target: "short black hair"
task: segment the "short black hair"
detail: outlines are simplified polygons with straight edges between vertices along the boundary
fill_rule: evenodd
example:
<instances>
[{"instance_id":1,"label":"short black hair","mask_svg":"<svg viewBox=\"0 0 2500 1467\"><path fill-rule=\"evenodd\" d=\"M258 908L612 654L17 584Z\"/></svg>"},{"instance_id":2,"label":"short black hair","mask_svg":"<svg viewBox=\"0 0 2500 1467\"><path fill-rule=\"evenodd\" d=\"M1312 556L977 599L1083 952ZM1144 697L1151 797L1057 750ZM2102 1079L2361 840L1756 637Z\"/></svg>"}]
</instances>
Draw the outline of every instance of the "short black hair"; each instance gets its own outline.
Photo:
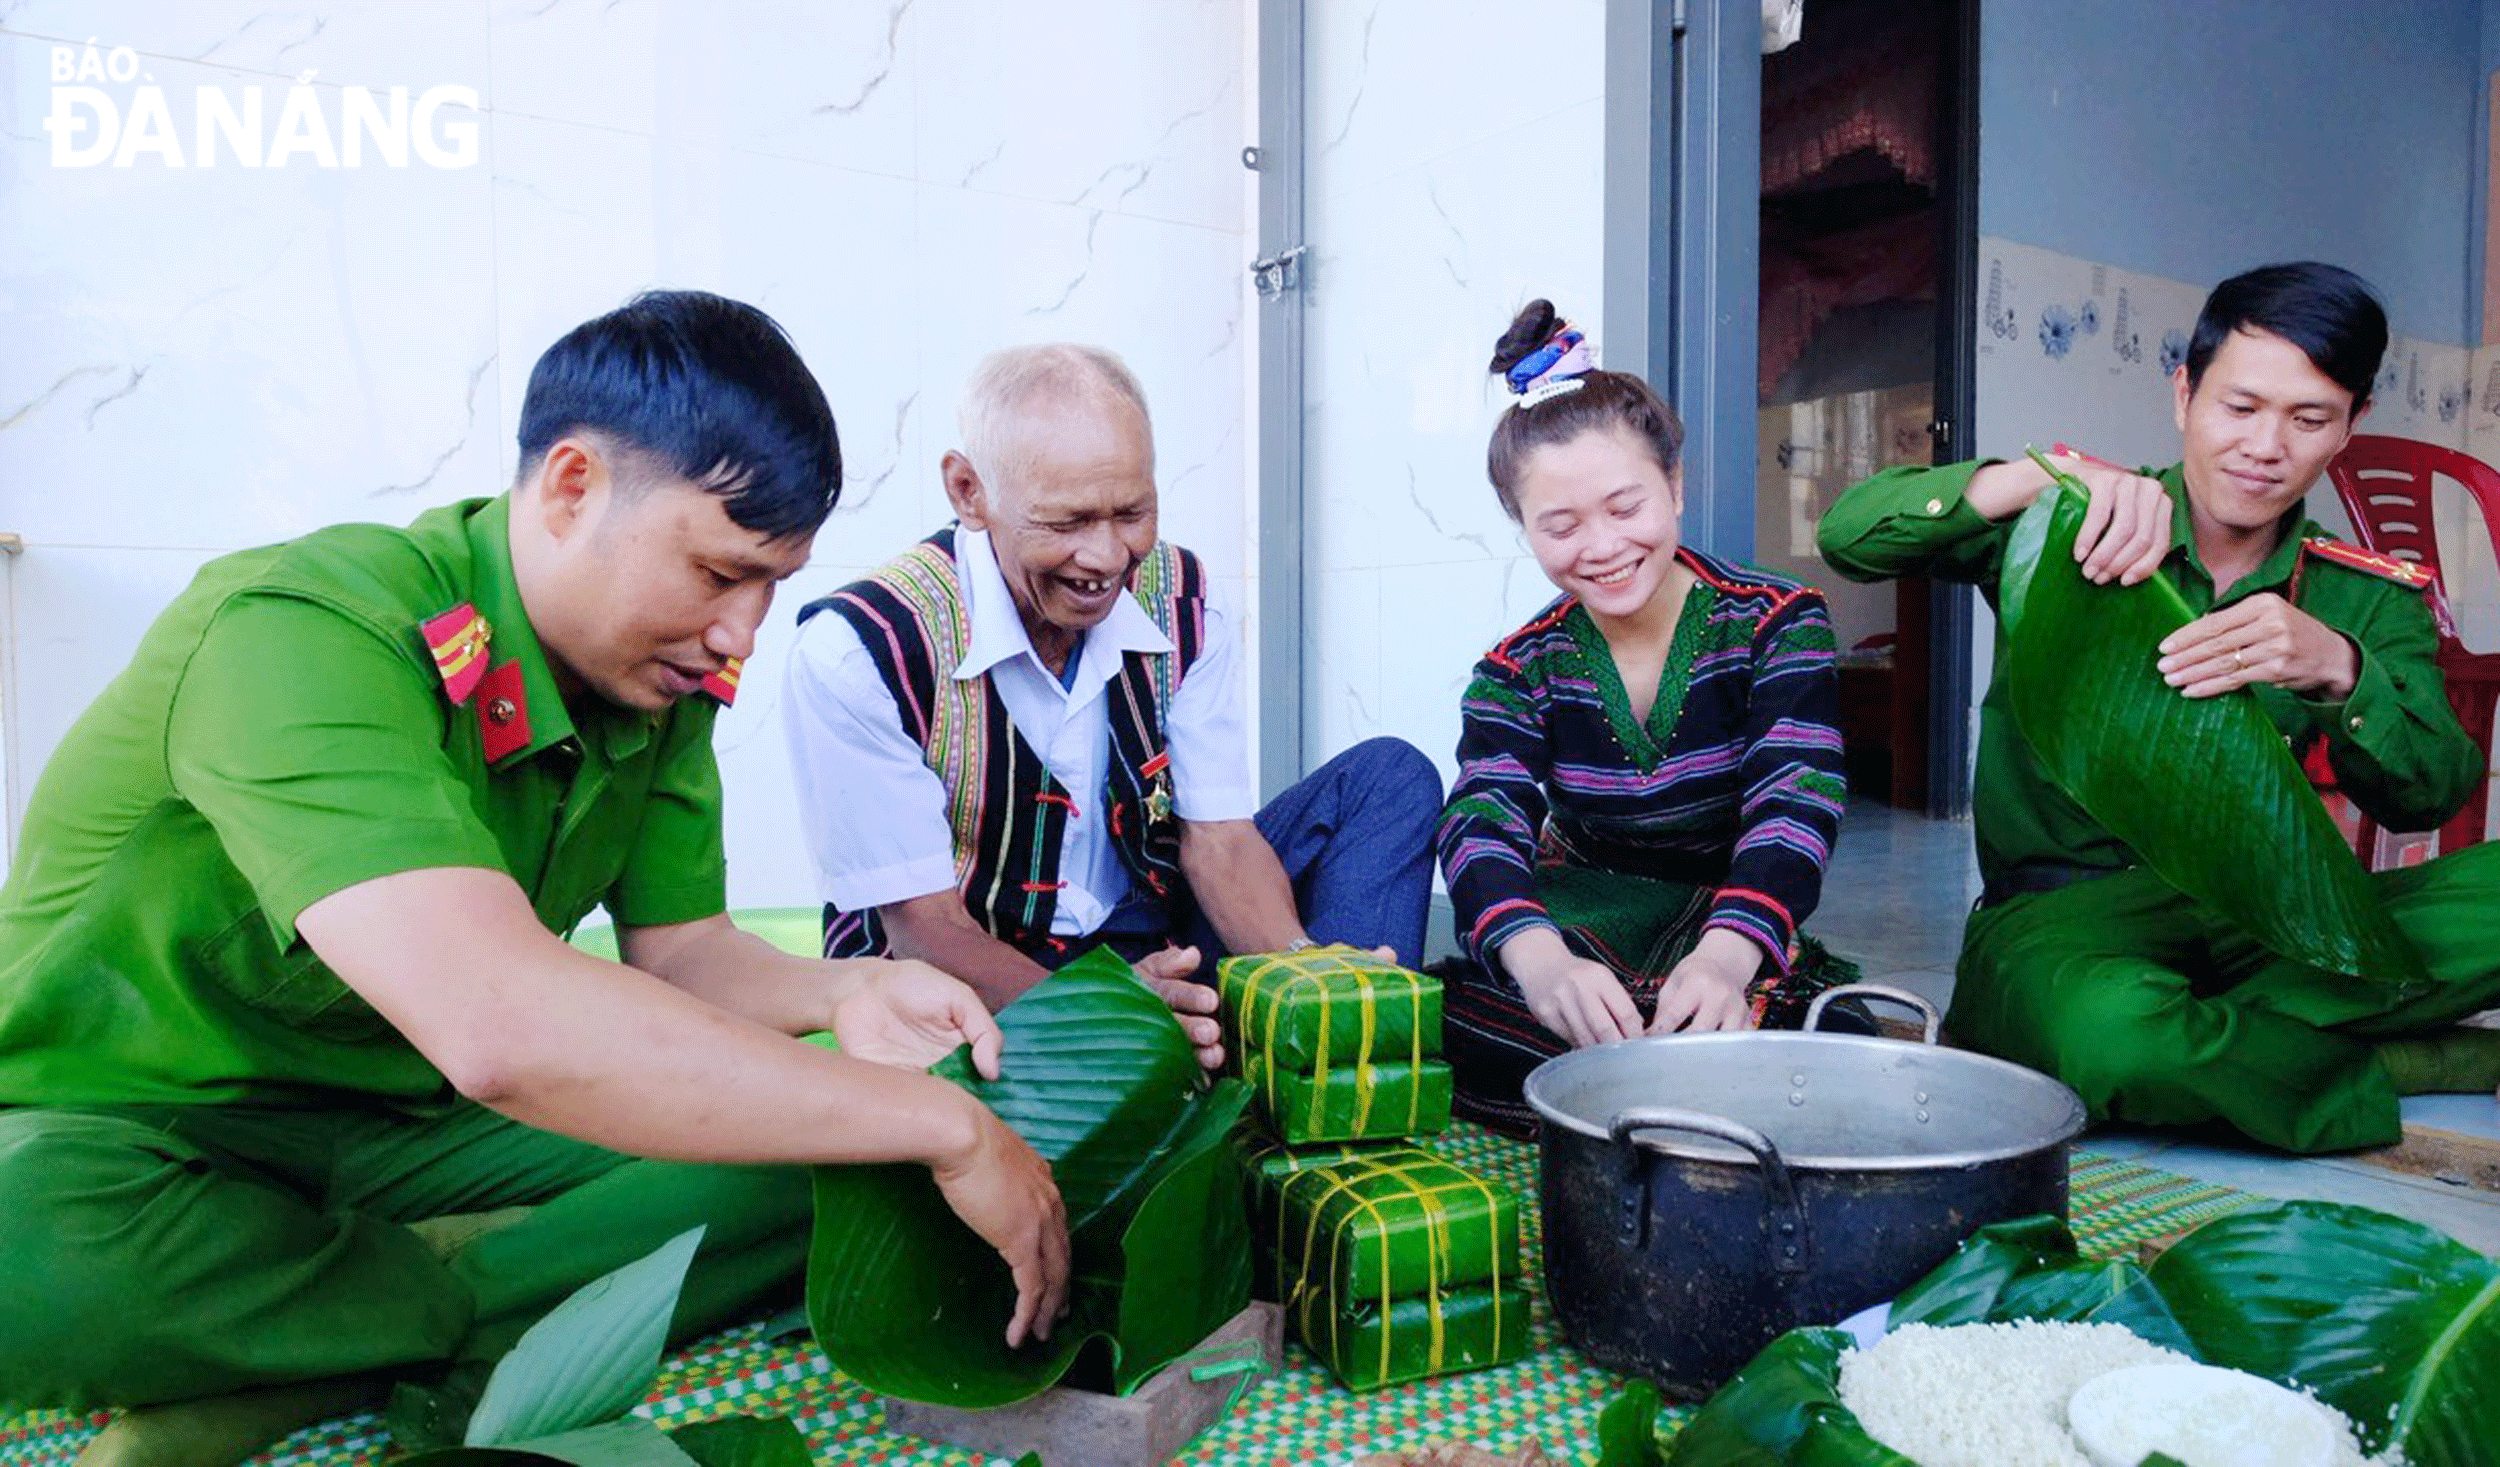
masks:
<instances>
[{"instance_id":1,"label":"short black hair","mask_svg":"<svg viewBox=\"0 0 2500 1467\"><path fill-rule=\"evenodd\" d=\"M1685 431L1676 413L1644 380L1632 374L1596 369L1579 375L1580 387L1530 404L1513 405L1503 412L1492 433L1487 450L1487 471L1502 507L1514 521L1519 521L1518 480L1528 455L1539 447L1566 443L1592 431L1625 430L1650 449L1663 474L1675 474ZM1539 297L1524 306L1498 340L1487 371L1499 376L1544 346L1566 325L1550 301Z\"/></svg>"},{"instance_id":2,"label":"short black hair","mask_svg":"<svg viewBox=\"0 0 2500 1467\"><path fill-rule=\"evenodd\" d=\"M708 292L656 289L575 328L544 352L533 368L521 411L518 440L524 478L557 440L571 433L591 431L652 460L652 467L723 498L726 513L739 526L776 540L814 533L839 500L843 471L835 421L821 389L781 327L758 308Z\"/></svg>"},{"instance_id":3,"label":"short black hair","mask_svg":"<svg viewBox=\"0 0 2500 1467\"><path fill-rule=\"evenodd\" d=\"M2236 275L2216 286L2201 310L2184 362L2191 393L2225 340L2237 330L2261 330L2281 337L2301 349L2316 369L2350 393L2355 414L2368 404L2388 340L2386 313L2371 286L2359 275L2338 266L2312 261L2267 265Z\"/></svg>"}]
</instances>

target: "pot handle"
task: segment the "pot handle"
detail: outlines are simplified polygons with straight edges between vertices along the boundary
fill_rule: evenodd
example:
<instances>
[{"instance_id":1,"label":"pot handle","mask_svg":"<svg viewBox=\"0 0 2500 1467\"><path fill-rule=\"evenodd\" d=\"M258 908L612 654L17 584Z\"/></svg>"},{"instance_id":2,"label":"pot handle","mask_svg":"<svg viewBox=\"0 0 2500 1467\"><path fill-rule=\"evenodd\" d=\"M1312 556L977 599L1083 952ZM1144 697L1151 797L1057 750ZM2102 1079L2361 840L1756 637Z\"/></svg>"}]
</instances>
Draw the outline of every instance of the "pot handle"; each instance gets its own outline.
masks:
<instances>
[{"instance_id":1,"label":"pot handle","mask_svg":"<svg viewBox=\"0 0 2500 1467\"><path fill-rule=\"evenodd\" d=\"M1752 1154L1763 1176L1772 1266L1779 1272L1801 1272L1808 1262L1803 1217L1792 1176L1771 1138L1756 1129L1727 1117L1674 1107L1640 1106L1617 1111L1608 1123L1609 1134L1617 1146L1646 1150L1633 1136L1643 1130L1679 1130L1705 1135L1736 1145Z\"/></svg>"},{"instance_id":2,"label":"pot handle","mask_svg":"<svg viewBox=\"0 0 2500 1467\"><path fill-rule=\"evenodd\" d=\"M1917 994L1892 986L1869 983L1854 983L1832 987L1817 995L1810 1005L1800 1029L1806 1032L1814 1032L1827 1005L1836 998L1857 995L1887 999L1914 1009L1922 1018L1924 1030L1922 1043L1933 1046L1939 1043L1941 1015L1935 1006Z\"/></svg>"}]
</instances>

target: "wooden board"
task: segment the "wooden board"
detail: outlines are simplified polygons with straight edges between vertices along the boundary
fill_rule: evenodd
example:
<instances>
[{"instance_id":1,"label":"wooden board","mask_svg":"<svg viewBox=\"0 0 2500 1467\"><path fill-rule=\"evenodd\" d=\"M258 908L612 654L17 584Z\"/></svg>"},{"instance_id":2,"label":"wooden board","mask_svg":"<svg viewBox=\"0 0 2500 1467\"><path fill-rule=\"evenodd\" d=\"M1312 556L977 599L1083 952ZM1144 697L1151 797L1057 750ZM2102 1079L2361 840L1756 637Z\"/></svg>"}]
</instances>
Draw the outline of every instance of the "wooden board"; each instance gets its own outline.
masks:
<instances>
[{"instance_id":1,"label":"wooden board","mask_svg":"<svg viewBox=\"0 0 2500 1467\"><path fill-rule=\"evenodd\" d=\"M1124 1397L1061 1386L1018 1404L979 1411L884 1398L886 1429L1005 1458L1037 1451L1046 1465L1083 1464L1087 1467L1150 1467L1168 1461L1223 1413L1241 1377L1231 1372L1202 1380L1192 1378L1196 1368L1212 1359L1243 1359L1253 1346L1265 1370L1274 1371L1282 1362L1282 1309L1273 1303L1254 1301L1196 1348Z\"/></svg>"},{"instance_id":2,"label":"wooden board","mask_svg":"<svg viewBox=\"0 0 2500 1467\"><path fill-rule=\"evenodd\" d=\"M2484 1191L2500 1192L2500 1139L2407 1122L2399 1144L2354 1154L2355 1160L2390 1170Z\"/></svg>"}]
</instances>

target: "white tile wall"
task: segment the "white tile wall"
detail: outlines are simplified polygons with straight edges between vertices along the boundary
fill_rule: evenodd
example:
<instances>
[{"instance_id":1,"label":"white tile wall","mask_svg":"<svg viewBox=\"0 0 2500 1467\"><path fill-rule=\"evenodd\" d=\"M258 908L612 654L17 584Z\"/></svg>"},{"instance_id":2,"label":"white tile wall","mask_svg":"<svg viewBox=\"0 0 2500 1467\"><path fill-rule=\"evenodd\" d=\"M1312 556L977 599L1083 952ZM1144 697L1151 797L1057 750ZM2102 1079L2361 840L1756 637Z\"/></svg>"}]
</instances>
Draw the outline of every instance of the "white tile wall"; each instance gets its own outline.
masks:
<instances>
[{"instance_id":1,"label":"white tile wall","mask_svg":"<svg viewBox=\"0 0 2500 1467\"><path fill-rule=\"evenodd\" d=\"M1458 695L1475 660L1552 596L1496 501L1483 471L1486 435L1509 399L1485 372L1493 340L1525 301L1543 294L1590 327L1601 320L1602 5L1586 0L1540 6L1527 26L1516 7L1477 1L1427 6L1391 3L1312 6L1309 39L1310 178L1305 468L1312 655L1305 668L1306 738L1316 759L1383 732L1409 739L1453 775Z\"/></svg>"},{"instance_id":2,"label":"white tile wall","mask_svg":"<svg viewBox=\"0 0 2500 1467\"><path fill-rule=\"evenodd\" d=\"M330 0L285 10L240 0L0 1L0 527L28 540L12 568L0 714L13 734L5 815L13 826L39 763L200 559L345 518L403 521L431 503L501 489L514 467L510 435L532 361L562 331L651 285L697 286L752 300L782 320L823 382L842 426L849 484L810 569L788 587L721 734L735 903L810 902L775 709L790 612L939 523L936 460L953 441L955 394L980 354L1012 342L1072 337L1120 349L1142 375L1156 415L1167 532L1202 552L1240 605L1254 599L1244 384L1250 374L1244 146L1254 136L1247 0L1078 0L1038 7L979 0L428 0ZM51 51L128 45L142 77L102 86L127 108L148 81L165 89L187 144L194 87L262 96L270 131L299 81L336 121L346 86L471 87L482 108L476 166L217 168L53 167Z\"/></svg>"}]
</instances>

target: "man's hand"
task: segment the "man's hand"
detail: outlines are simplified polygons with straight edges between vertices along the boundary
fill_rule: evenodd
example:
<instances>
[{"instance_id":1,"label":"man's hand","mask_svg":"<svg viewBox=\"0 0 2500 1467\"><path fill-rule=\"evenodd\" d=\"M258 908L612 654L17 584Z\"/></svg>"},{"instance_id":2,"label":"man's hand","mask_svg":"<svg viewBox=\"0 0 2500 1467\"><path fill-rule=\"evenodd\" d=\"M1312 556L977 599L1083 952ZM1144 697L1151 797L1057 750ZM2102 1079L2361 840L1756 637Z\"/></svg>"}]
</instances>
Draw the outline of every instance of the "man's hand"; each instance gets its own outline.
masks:
<instances>
[{"instance_id":1,"label":"man's hand","mask_svg":"<svg viewBox=\"0 0 2500 1467\"><path fill-rule=\"evenodd\" d=\"M2060 456L2050 460L2061 470L2077 477L2089 491L2088 511L2075 541L2075 556L2087 579L2097 583L2137 584L2155 572L2169 551L2173 526L2173 506L2160 481L2073 456ZM1997 522L2023 512L2052 482L2028 459L1990 465L1973 474L1964 499L1985 518Z\"/></svg>"},{"instance_id":2,"label":"man's hand","mask_svg":"<svg viewBox=\"0 0 2500 1467\"><path fill-rule=\"evenodd\" d=\"M1610 968L1572 953L1554 929L1539 927L1521 932L1501 945L1500 961L1520 987L1532 1014L1545 1026L1579 1048L1637 1036L1642 1032L1638 1011L1630 995Z\"/></svg>"},{"instance_id":3,"label":"man's hand","mask_svg":"<svg viewBox=\"0 0 2500 1467\"><path fill-rule=\"evenodd\" d=\"M1763 960L1762 950L1741 934L1722 928L1706 930L1693 952L1677 963L1662 983L1649 1033L1740 1031L1752 1025L1745 993Z\"/></svg>"},{"instance_id":4,"label":"man's hand","mask_svg":"<svg viewBox=\"0 0 2500 1467\"><path fill-rule=\"evenodd\" d=\"M959 1153L932 1165L932 1174L951 1210L1005 1258L1017 1289L1017 1304L1005 1331L1005 1344L1013 1350L1030 1338L1046 1339L1065 1308L1069 1273L1069 1244L1064 1205L1047 1163L991 1112L973 1102L971 1108L978 1112L972 1144Z\"/></svg>"},{"instance_id":5,"label":"man's hand","mask_svg":"<svg viewBox=\"0 0 2500 1467\"><path fill-rule=\"evenodd\" d=\"M2347 639L2275 593L2259 593L2190 622L2160 642L2158 667L2167 683L2193 698L2209 697L2241 687L2265 682L2335 702L2350 696L2359 672L2358 654Z\"/></svg>"},{"instance_id":6,"label":"man's hand","mask_svg":"<svg viewBox=\"0 0 2500 1467\"><path fill-rule=\"evenodd\" d=\"M1193 1047L1202 1066L1211 1071L1221 1066L1224 1057L1220 1025L1215 1017L1219 997L1214 989L1192 979L1201 957L1197 948L1169 946L1140 958L1133 966L1140 981L1169 1005Z\"/></svg>"},{"instance_id":7,"label":"man's hand","mask_svg":"<svg viewBox=\"0 0 2500 1467\"><path fill-rule=\"evenodd\" d=\"M832 962L846 990L835 1002L828 1026L847 1055L909 1069L925 1069L960 1045L970 1044L975 1070L985 1079L997 1079L1003 1035L977 993L928 964L912 960L863 959Z\"/></svg>"}]
</instances>

